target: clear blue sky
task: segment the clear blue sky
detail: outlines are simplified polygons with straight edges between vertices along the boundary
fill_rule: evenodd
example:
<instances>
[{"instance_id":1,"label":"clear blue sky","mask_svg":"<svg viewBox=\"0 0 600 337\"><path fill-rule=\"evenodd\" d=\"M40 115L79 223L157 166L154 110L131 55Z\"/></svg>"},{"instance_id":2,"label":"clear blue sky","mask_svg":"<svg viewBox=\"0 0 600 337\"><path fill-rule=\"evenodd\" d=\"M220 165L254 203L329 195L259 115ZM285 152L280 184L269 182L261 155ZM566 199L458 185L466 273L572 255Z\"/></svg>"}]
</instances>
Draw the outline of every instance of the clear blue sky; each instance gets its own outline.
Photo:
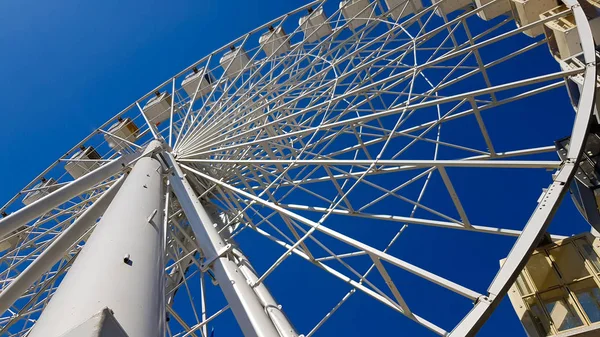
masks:
<instances>
[{"instance_id":1,"label":"clear blue sky","mask_svg":"<svg viewBox=\"0 0 600 337\"><path fill-rule=\"evenodd\" d=\"M170 3L162 1L81 1L65 0L56 2L23 0L2 2L0 9L0 87L2 126L0 141L3 145L0 174L3 178L0 190L0 201L5 202L37 174L108 118L183 68L258 25L295 8L304 3L296 0L244 1L179 1ZM273 274L268 283L296 325L305 333L349 288L304 262L297 261L299 268L288 264L287 274ZM362 336L379 335L430 336L429 332L361 295L355 295L323 329L321 336ZM410 228L420 240L405 244L404 250L425 245L425 251L418 260L421 266L435 266L451 279L468 283L482 275L488 278L498 267L487 262L499 260L503 253L486 253L487 244L479 235L455 243L466 245L456 251L476 255L482 268L454 266L452 260L436 261L443 252L434 252L435 245L445 240L446 231L417 228ZM504 301L497 312L481 332L481 336L524 335L523 331L508 302ZM417 307L430 312L425 316L449 330L467 307L454 308L441 305L447 294L441 291L437 301L419 303ZM479 177L484 186L479 196L482 200L494 200L494 188L514 192L514 203L527 202L533 205L535 195L521 195L498 183L486 182L484 177ZM585 226L570 204L557 215L563 224L574 221L578 227L563 226L568 234L581 232ZM527 214L512 214L510 210L497 214L498 223L516 218L520 224L527 219ZM418 288L406 295L412 303L419 301L422 292L439 290ZM225 326L217 326L216 337L232 335L237 329ZM523 116L523 128L537 129L538 122ZM250 257L260 255L261 243L245 249ZM276 255L267 260L253 259L254 264L264 270ZM410 287L413 280L407 274L398 274L406 277L403 288ZM332 293L337 293L323 304L319 300ZM502 243L503 252L507 252L509 241ZM223 323L233 324L230 314ZM369 318L376 318L378 323L370 324ZM468 203L478 202L475 194ZM323 281L315 282L317 276L324 276ZM482 203L479 207L480 211L487 206Z\"/></svg>"}]
</instances>

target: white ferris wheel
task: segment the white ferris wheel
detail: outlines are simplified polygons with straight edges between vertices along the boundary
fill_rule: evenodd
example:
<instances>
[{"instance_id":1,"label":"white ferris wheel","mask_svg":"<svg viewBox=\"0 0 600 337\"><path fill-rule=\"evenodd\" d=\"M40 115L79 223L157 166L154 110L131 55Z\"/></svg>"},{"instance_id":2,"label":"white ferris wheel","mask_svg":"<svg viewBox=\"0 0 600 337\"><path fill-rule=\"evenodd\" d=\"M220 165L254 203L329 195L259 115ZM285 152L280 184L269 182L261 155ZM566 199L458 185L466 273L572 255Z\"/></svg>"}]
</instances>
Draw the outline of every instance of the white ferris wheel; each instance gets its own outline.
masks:
<instances>
[{"instance_id":1,"label":"white ferris wheel","mask_svg":"<svg viewBox=\"0 0 600 337\"><path fill-rule=\"evenodd\" d=\"M411 335L474 336L496 310L539 242L562 240L572 233L567 223L547 232L554 214L564 208L575 209L565 196L586 170L580 163L594 156L585 141L597 125L595 113L595 22L600 6L585 0L441 0L350 0L312 2L262 25L197 61L112 117L31 181L0 209L0 336L201 336L242 334L246 336L328 336L349 327L383 325ZM338 313L355 311L355 321L336 320ZM596 224L588 208L577 204L590 224Z\"/></svg>"}]
</instances>

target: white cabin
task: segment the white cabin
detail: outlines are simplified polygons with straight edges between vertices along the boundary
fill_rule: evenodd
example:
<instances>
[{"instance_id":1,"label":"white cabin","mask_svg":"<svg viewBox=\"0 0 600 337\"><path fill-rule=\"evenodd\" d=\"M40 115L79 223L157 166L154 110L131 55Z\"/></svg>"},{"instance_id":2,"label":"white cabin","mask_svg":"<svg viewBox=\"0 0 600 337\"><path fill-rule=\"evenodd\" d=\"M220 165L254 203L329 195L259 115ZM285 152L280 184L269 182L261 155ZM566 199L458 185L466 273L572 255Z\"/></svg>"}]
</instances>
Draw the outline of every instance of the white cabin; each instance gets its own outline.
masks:
<instances>
[{"instance_id":1,"label":"white cabin","mask_svg":"<svg viewBox=\"0 0 600 337\"><path fill-rule=\"evenodd\" d=\"M152 123L158 125L162 122L168 120L170 117L171 106L172 98L170 94L166 92L161 93L157 91L154 96L146 103L142 110L146 118Z\"/></svg>"},{"instance_id":2,"label":"white cabin","mask_svg":"<svg viewBox=\"0 0 600 337\"><path fill-rule=\"evenodd\" d=\"M600 310L597 297L600 293L599 270L599 256L600 240L589 233L585 233L557 241L543 243L535 249L514 283L508 291L507 295L528 337L591 337L598 336L600 332ZM504 263L503 259L500 264Z\"/></svg>"},{"instance_id":3,"label":"white cabin","mask_svg":"<svg viewBox=\"0 0 600 337\"><path fill-rule=\"evenodd\" d=\"M1 238L0 239L0 252L1 252L14 249L21 240L25 238L28 234L22 231L27 227L23 226ZM7 238L9 239L4 239Z\"/></svg>"},{"instance_id":4,"label":"white cabin","mask_svg":"<svg viewBox=\"0 0 600 337\"><path fill-rule=\"evenodd\" d=\"M417 13L424 8L420 0L385 0L386 5L390 11L389 13L394 21L395 21L408 15Z\"/></svg>"},{"instance_id":5,"label":"white cabin","mask_svg":"<svg viewBox=\"0 0 600 337\"><path fill-rule=\"evenodd\" d=\"M320 9L315 10L309 9L309 15L299 18L299 24L304 34L304 39L309 43L317 41L329 35L333 32L332 28L330 24L327 20L327 17L322 7L318 8Z\"/></svg>"},{"instance_id":6,"label":"white cabin","mask_svg":"<svg viewBox=\"0 0 600 337\"><path fill-rule=\"evenodd\" d=\"M539 20L541 14L558 6L557 0L510 0L511 7L513 16L518 27L524 26ZM536 37L544 32L543 25L539 25L522 32L531 37Z\"/></svg>"},{"instance_id":7,"label":"white cabin","mask_svg":"<svg viewBox=\"0 0 600 337\"><path fill-rule=\"evenodd\" d=\"M100 160L101 158L95 149L91 146L86 147L82 146L79 150L74 153L69 159L73 160L75 161L69 161L65 166L66 171L75 179L77 179L90 172L100 166L100 163L94 160Z\"/></svg>"},{"instance_id":8,"label":"white cabin","mask_svg":"<svg viewBox=\"0 0 600 337\"><path fill-rule=\"evenodd\" d=\"M28 205L38 200L59 188L53 185L57 183L55 179L51 178L47 180L43 177L41 181L31 188L32 191L28 192L22 200L23 204Z\"/></svg>"},{"instance_id":9,"label":"white cabin","mask_svg":"<svg viewBox=\"0 0 600 337\"><path fill-rule=\"evenodd\" d=\"M194 97L194 94L196 94L196 99L207 95L211 92L212 88L213 78L207 70L203 71L199 71L195 67L193 72L187 75L184 79L181 84L184 90L190 98L190 99Z\"/></svg>"},{"instance_id":10,"label":"white cabin","mask_svg":"<svg viewBox=\"0 0 600 337\"><path fill-rule=\"evenodd\" d=\"M553 56L558 60L563 60L582 52L582 48L579 35L573 14L569 14L554 20L544 23L544 32L548 40L548 45ZM600 17L589 18L589 23L595 41L600 41ZM545 12L540 15L540 19L544 19L569 9L564 5L560 5Z\"/></svg>"},{"instance_id":11,"label":"white cabin","mask_svg":"<svg viewBox=\"0 0 600 337\"><path fill-rule=\"evenodd\" d=\"M104 137L109 146L113 149L118 151L129 147L130 145L126 142L122 140L125 140L133 143L136 141L139 134L139 130L138 128L131 118L127 118L123 119L119 117L118 121L109 127L107 132L110 134L105 134Z\"/></svg>"},{"instance_id":12,"label":"white cabin","mask_svg":"<svg viewBox=\"0 0 600 337\"><path fill-rule=\"evenodd\" d=\"M243 47L239 47L231 46L229 51L224 54L221 58L219 62L225 73L226 77L232 78L236 76L240 71L244 70L250 61L249 57Z\"/></svg>"},{"instance_id":13,"label":"white cabin","mask_svg":"<svg viewBox=\"0 0 600 337\"><path fill-rule=\"evenodd\" d=\"M576 111L580 98L584 80L584 73L579 73L565 78L568 93L573 107ZM583 56L583 52L578 54L564 60L558 61L563 71L585 68L586 65ZM593 112L599 124L600 124L600 114L597 112L600 111L600 100L597 99L595 103L594 110ZM600 74L596 74L596 97L600 97ZM596 58L597 62L600 62L600 52L596 51Z\"/></svg>"},{"instance_id":14,"label":"white cabin","mask_svg":"<svg viewBox=\"0 0 600 337\"><path fill-rule=\"evenodd\" d=\"M471 0L441 0L435 1L433 5L437 5L438 7L434 13L439 16L447 15L451 13L474 5Z\"/></svg>"},{"instance_id":15,"label":"white cabin","mask_svg":"<svg viewBox=\"0 0 600 337\"><path fill-rule=\"evenodd\" d=\"M259 43L261 47L267 56L267 57L276 56L281 54L286 53L291 49L291 45L287 35L282 27L272 28L274 27L270 26L268 31L261 35L259 39Z\"/></svg>"},{"instance_id":16,"label":"white cabin","mask_svg":"<svg viewBox=\"0 0 600 337\"><path fill-rule=\"evenodd\" d=\"M482 19L488 21L505 14L510 14L511 9L510 0L499 0L492 4L486 7L482 10L476 14ZM480 8L494 0L475 0L475 4L477 8Z\"/></svg>"},{"instance_id":17,"label":"white cabin","mask_svg":"<svg viewBox=\"0 0 600 337\"><path fill-rule=\"evenodd\" d=\"M339 2L339 8L347 23L349 28L354 31L361 26L366 24L370 19L373 19L374 15L373 8L374 10L374 5L368 0L347 0Z\"/></svg>"}]
</instances>

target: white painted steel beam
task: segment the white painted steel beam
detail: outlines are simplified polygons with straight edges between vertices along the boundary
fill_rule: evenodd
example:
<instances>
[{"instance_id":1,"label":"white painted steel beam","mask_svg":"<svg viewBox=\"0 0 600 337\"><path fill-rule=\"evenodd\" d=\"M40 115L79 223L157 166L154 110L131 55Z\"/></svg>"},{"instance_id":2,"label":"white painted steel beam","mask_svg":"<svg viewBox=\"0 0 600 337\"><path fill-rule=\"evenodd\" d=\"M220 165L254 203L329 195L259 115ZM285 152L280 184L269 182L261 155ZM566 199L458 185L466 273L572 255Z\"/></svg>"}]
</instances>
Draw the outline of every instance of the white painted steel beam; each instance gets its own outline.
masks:
<instances>
[{"instance_id":1,"label":"white painted steel beam","mask_svg":"<svg viewBox=\"0 0 600 337\"><path fill-rule=\"evenodd\" d=\"M562 162L558 161L543 161L521 160L388 160L384 159L372 160L342 160L332 159L324 160L316 159L304 160L284 159L280 160L258 159L253 160L219 159L181 159L180 162L184 162L209 163L214 164L218 163L256 165L264 164L271 165L318 165L329 166L334 165L338 166L351 165L367 166L372 164L384 166L391 166L432 167L468 167L491 168L540 168L544 169L559 168Z\"/></svg>"},{"instance_id":2,"label":"white painted steel beam","mask_svg":"<svg viewBox=\"0 0 600 337\"><path fill-rule=\"evenodd\" d=\"M0 313L4 313L27 289L64 256L69 248L75 244L105 211L110 203L125 180L125 175L116 182L93 204L88 208L63 232L24 270L0 292Z\"/></svg>"},{"instance_id":3,"label":"white painted steel beam","mask_svg":"<svg viewBox=\"0 0 600 337\"><path fill-rule=\"evenodd\" d=\"M270 336L277 337L281 335L267 314L259 299L234 261L229 256L228 245L218 232L212 219L200 202L196 194L173 157L170 153L164 153L163 158L169 171L168 177L171 187L177 198L196 237L198 244L207 260L212 262L211 268L228 303L242 331L246 337L263 336Z\"/></svg>"},{"instance_id":4,"label":"white painted steel beam","mask_svg":"<svg viewBox=\"0 0 600 337\"><path fill-rule=\"evenodd\" d=\"M275 300L263 282L262 282L254 286L254 290L262 305L282 337L294 337L299 336L285 315L280 305ZM251 284L255 284L258 279L256 272L253 268L248 260L238 248L234 247L232 252L236 259L240 269L246 278Z\"/></svg>"},{"instance_id":5,"label":"white painted steel beam","mask_svg":"<svg viewBox=\"0 0 600 337\"><path fill-rule=\"evenodd\" d=\"M0 220L0 237L2 237L42 215L65 202L73 198L106 179L122 171L125 167L138 158L141 154L137 153L120 157L112 162L108 163L85 175L77 179L36 201L24 207L4 218Z\"/></svg>"},{"instance_id":6,"label":"white painted steel beam","mask_svg":"<svg viewBox=\"0 0 600 337\"><path fill-rule=\"evenodd\" d=\"M266 201L260 198L204 174L187 166L181 165L185 169L212 182L222 186L236 193L262 205L270 208L290 218L298 221L321 232L353 247L362 250L396 266L443 287L472 300L479 298L481 294L437 275L372 247L329 228L308 219L271 202Z\"/></svg>"}]
</instances>

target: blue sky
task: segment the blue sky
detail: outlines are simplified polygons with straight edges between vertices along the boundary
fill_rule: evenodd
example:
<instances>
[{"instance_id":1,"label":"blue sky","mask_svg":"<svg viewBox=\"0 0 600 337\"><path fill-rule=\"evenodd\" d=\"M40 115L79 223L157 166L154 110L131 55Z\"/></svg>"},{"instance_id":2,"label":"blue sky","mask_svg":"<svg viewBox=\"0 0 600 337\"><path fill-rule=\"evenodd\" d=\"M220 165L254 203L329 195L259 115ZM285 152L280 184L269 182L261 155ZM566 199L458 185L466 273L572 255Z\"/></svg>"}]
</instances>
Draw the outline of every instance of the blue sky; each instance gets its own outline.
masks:
<instances>
[{"instance_id":1,"label":"blue sky","mask_svg":"<svg viewBox=\"0 0 600 337\"><path fill-rule=\"evenodd\" d=\"M273 2L266 6L244 1L225 2L217 1L182 1L166 6L164 2L152 1L144 3L111 1L99 3L68 1L53 4L39 1L13 1L2 3L0 45L2 49L0 72L0 86L4 98L2 139L8 152L6 157L19 162L23 173L10 180L2 189L10 194L20 188L43 167L48 165L107 119L172 75L210 52L267 20L297 7L301 2ZM52 145L42 149L39 142Z\"/></svg>"},{"instance_id":2,"label":"blue sky","mask_svg":"<svg viewBox=\"0 0 600 337\"><path fill-rule=\"evenodd\" d=\"M99 125L133 101L193 62L257 26L301 5L301 1L181 1L168 4L164 2L107 1L97 2L64 0L56 3L23 0L2 3L0 10L0 89L2 100L2 130L0 140L4 146L0 173L3 177L0 200L7 200L36 175ZM314 318L325 313L348 289L339 281L327 277L310 265L292 258L286 262L285 274L275 273L269 280L272 290L292 319L303 331L315 324ZM429 336L428 332L395 313L371 302L362 295L355 295L323 329L322 336L340 335L357 336L390 334L412 336L424 335ZM468 282L477 274L493 275L497 265L482 264L481 271L453 265L452 259L441 259L435 247L446 240L446 231L417 228L411 228L422 241L404 246L399 252L405 252L417 245L426 248L418 260L425 267L437 268L454 280ZM534 202L539 188L528 194L519 194L519 183L485 181L485 176L475 177L488 184L480 192L464 202L475 209L494 208L493 201L497 194L514 196L514 203ZM522 335L523 331L508 302L504 302L482 331L481 336ZM585 226L566 198L567 204L557 215L569 235L585 230ZM485 251L488 242L473 234L455 244L464 246L453 254ZM539 121L527 116L520 116L517 130L532 131L531 140L553 120ZM422 302L419 306L432 313L427 316L447 315L450 322L459 318L452 308L440 306L441 302ZM520 224L526 221L528 213L496 212L496 222L501 223L517 219ZM250 257L260 255L263 240L244 249ZM418 301L421 292L439 290L418 288L406 295L411 302ZM258 270L266 268L276 255L271 255L269 260L252 259ZM337 293L324 304L301 300L307 297L317 301L321 296ZM217 336L236 332L235 328L217 327ZM480 256L497 261L504 253L494 253ZM562 113L552 106L546 106L550 114ZM232 323L230 314L223 317L222 323ZM505 253L510 246L508 240L501 243ZM286 285L292 281L303 283L302 287ZM378 308L364 312L365 304ZM572 221L578 224L574 228L563 224ZM370 318L377 318L377 324L368 324ZM406 277L410 286L410 275L400 274ZM568 102L560 107L568 109Z\"/></svg>"}]
</instances>

